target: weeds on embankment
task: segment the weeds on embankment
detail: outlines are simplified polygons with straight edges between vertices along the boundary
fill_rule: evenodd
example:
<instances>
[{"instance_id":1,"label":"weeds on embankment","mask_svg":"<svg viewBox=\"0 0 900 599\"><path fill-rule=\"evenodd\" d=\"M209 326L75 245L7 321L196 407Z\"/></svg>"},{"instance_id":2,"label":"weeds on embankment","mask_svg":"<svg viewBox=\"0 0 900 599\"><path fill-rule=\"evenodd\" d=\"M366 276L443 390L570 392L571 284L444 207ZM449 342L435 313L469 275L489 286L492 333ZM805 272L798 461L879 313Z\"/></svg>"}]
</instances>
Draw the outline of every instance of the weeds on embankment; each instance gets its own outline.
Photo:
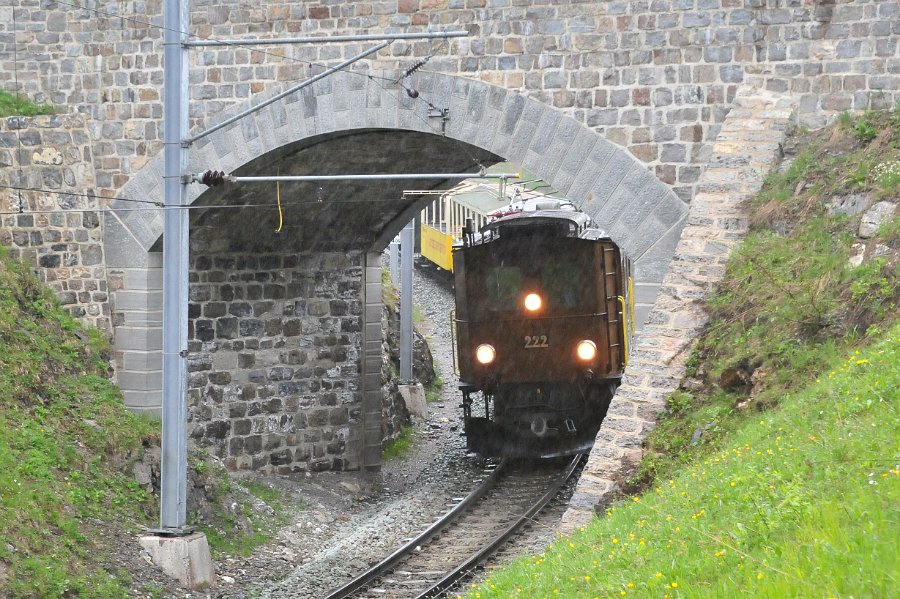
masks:
<instances>
[{"instance_id":1,"label":"weeds on embankment","mask_svg":"<svg viewBox=\"0 0 900 599\"><path fill-rule=\"evenodd\" d=\"M157 524L158 498L135 481L131 466L143 456L145 447L159 445L160 422L126 411L119 391L108 379L107 348L99 331L83 327L61 309L53 293L34 277L25 263L9 258L9 251L0 245L0 597L124 597L131 591L133 577L116 552L134 543L133 536ZM214 555L250 553L253 548L272 539L285 511L279 493L258 483L234 481L200 451L192 451L190 479L204 490L197 512L189 514L190 521L206 533ZM251 513L251 495L264 500L270 509L254 516L251 523L239 516Z\"/></svg>"},{"instance_id":2,"label":"weeds on embankment","mask_svg":"<svg viewBox=\"0 0 900 599\"><path fill-rule=\"evenodd\" d=\"M60 309L54 295L36 280L23 263L9 259L5 248L0 247L0 539L0 594L7 596L122 596L127 577L105 571L100 565L104 560L98 541L111 532L104 522L129 522L132 527L148 521L154 505L151 495L137 485L125 466L139 455L143 441L158 437L158 424L125 412L118 390L106 379L105 347L98 332L85 330Z\"/></svg>"},{"instance_id":3,"label":"weeds on embankment","mask_svg":"<svg viewBox=\"0 0 900 599\"><path fill-rule=\"evenodd\" d=\"M630 493L571 538L562 538L540 555L523 558L470 591L466 597L760 597L890 597L900 566L900 456L900 419L896 407L900 385L900 326L897 322L900 241L897 216L883 224L870 238L857 238L860 216L833 209L836 199L859 193L897 202L900 167L900 111L841 116L833 128L817 133L798 132L802 142L790 167L770 175L753 209L751 234L731 259L726 276L709 305L711 321L689 361L687 384L668 399L668 410L645 443L645 459L625 490ZM864 249L866 257L855 267L848 258Z\"/></svg>"}]
</instances>

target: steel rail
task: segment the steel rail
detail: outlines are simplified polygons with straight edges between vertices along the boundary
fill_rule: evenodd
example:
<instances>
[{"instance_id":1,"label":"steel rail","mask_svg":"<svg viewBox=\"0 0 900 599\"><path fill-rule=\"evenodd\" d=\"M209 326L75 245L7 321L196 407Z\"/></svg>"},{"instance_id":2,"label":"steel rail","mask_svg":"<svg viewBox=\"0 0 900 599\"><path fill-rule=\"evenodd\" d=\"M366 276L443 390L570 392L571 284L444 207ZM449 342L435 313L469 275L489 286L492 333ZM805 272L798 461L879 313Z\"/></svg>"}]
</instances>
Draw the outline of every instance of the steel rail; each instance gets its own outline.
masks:
<instances>
[{"instance_id":1,"label":"steel rail","mask_svg":"<svg viewBox=\"0 0 900 599\"><path fill-rule=\"evenodd\" d=\"M463 500L417 536L395 551L383 560L361 574L345 585L333 591L322 599L344 599L390 570L398 561L414 552L417 547L428 540L455 519L467 508L486 494L495 484L500 475L508 466L508 460L502 460L493 470L490 475Z\"/></svg>"},{"instance_id":2,"label":"steel rail","mask_svg":"<svg viewBox=\"0 0 900 599\"><path fill-rule=\"evenodd\" d=\"M554 483L534 504L503 532L492 541L455 568L427 590L415 596L415 599L427 599L439 596L461 579L468 575L470 571L506 542L508 538L530 521L539 512L556 496L560 489L573 474L583 458L585 454L577 454L563 473Z\"/></svg>"}]
</instances>

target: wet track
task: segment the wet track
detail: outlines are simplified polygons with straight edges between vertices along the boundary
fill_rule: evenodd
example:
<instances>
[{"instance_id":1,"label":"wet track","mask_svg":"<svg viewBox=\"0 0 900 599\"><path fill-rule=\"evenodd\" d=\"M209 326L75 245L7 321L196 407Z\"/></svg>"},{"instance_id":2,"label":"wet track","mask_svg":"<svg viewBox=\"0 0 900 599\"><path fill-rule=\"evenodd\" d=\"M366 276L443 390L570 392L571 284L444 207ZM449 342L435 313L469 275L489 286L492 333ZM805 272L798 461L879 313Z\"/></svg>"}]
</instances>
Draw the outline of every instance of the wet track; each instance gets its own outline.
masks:
<instances>
[{"instance_id":1,"label":"wet track","mask_svg":"<svg viewBox=\"0 0 900 599\"><path fill-rule=\"evenodd\" d=\"M574 476L582 459L578 458L560 461L503 461L495 467L487 467L483 481L466 497L462 499L440 520L375 566L344 587L328 595L327 599L383 597L387 598L436 597L468 577L514 535L533 522L534 518L556 497L565 483Z\"/></svg>"}]
</instances>

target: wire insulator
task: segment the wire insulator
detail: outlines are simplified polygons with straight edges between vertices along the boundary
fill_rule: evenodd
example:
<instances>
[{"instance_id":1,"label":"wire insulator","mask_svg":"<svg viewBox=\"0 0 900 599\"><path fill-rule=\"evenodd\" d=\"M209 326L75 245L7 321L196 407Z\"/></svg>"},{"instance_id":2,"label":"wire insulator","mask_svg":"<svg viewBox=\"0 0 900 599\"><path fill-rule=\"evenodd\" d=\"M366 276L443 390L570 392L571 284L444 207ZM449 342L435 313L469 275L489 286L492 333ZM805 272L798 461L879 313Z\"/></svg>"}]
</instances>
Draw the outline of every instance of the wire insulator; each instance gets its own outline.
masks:
<instances>
[{"instance_id":1,"label":"wire insulator","mask_svg":"<svg viewBox=\"0 0 900 599\"><path fill-rule=\"evenodd\" d=\"M419 61L405 71L404 78L408 77L423 67L428 61L429 57Z\"/></svg>"},{"instance_id":2,"label":"wire insulator","mask_svg":"<svg viewBox=\"0 0 900 599\"><path fill-rule=\"evenodd\" d=\"M209 187L219 186L225 182L226 174L222 171L216 171L208 170L201 176L201 183Z\"/></svg>"}]
</instances>

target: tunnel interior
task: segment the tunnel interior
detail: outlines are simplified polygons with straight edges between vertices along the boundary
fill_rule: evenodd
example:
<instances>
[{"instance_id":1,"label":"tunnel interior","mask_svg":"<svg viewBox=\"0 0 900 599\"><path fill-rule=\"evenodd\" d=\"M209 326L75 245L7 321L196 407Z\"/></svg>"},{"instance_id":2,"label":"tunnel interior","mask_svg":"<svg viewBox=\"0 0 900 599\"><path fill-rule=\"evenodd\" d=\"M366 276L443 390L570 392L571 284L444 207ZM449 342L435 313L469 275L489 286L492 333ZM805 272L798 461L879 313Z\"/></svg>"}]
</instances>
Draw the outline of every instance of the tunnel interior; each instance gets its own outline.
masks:
<instances>
[{"instance_id":1,"label":"tunnel interior","mask_svg":"<svg viewBox=\"0 0 900 599\"><path fill-rule=\"evenodd\" d=\"M414 190L449 189L458 180L413 179L404 180L298 182L230 183L207 190L195 202L191 214L192 244L205 243L216 251L291 252L318 252L379 250L413 215L414 211L431 199L403 192ZM447 137L419 132L365 129L337 133L308 138L258 157L231 173L237 176L450 173L474 173L503 159L480 148Z\"/></svg>"}]
</instances>

